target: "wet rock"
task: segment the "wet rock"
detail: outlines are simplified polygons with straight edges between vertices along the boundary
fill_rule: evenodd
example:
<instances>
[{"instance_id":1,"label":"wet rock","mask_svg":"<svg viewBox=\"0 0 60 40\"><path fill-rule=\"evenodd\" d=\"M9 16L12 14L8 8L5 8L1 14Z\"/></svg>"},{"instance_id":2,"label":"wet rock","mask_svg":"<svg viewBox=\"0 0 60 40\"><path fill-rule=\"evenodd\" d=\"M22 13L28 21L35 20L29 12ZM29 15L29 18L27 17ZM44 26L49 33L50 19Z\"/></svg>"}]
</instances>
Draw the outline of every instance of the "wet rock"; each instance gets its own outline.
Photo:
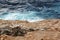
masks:
<instances>
[{"instance_id":1,"label":"wet rock","mask_svg":"<svg viewBox=\"0 0 60 40\"><path fill-rule=\"evenodd\" d=\"M35 29L31 28L30 27L29 31L35 31Z\"/></svg>"},{"instance_id":2,"label":"wet rock","mask_svg":"<svg viewBox=\"0 0 60 40\"><path fill-rule=\"evenodd\" d=\"M23 36L27 33L25 29L21 29L20 27L14 27L16 28L12 28L13 34L11 35L16 36Z\"/></svg>"},{"instance_id":3,"label":"wet rock","mask_svg":"<svg viewBox=\"0 0 60 40\"><path fill-rule=\"evenodd\" d=\"M23 35L27 34L27 31L24 29L22 29L20 30L21 36L25 36Z\"/></svg>"},{"instance_id":4,"label":"wet rock","mask_svg":"<svg viewBox=\"0 0 60 40\"><path fill-rule=\"evenodd\" d=\"M7 35L11 35L12 33L13 32L9 31L5 30L7 31L2 32Z\"/></svg>"},{"instance_id":5,"label":"wet rock","mask_svg":"<svg viewBox=\"0 0 60 40\"><path fill-rule=\"evenodd\" d=\"M25 36L23 35L27 34L27 30L23 29L22 29L19 27L9 28L11 27L3 27L5 28L0 28L0 35L4 34L12 36Z\"/></svg>"},{"instance_id":6,"label":"wet rock","mask_svg":"<svg viewBox=\"0 0 60 40\"><path fill-rule=\"evenodd\" d=\"M11 29L13 28L9 27L3 27L5 28L0 28L0 34L2 34L11 35L12 31Z\"/></svg>"},{"instance_id":7,"label":"wet rock","mask_svg":"<svg viewBox=\"0 0 60 40\"><path fill-rule=\"evenodd\" d=\"M36 31L33 29L28 29L31 31Z\"/></svg>"},{"instance_id":8,"label":"wet rock","mask_svg":"<svg viewBox=\"0 0 60 40\"><path fill-rule=\"evenodd\" d=\"M4 34L12 36L25 36L28 32L32 32L37 30L39 29L30 28L28 29L22 28L18 26L13 28L8 27L0 28L0 35Z\"/></svg>"}]
</instances>

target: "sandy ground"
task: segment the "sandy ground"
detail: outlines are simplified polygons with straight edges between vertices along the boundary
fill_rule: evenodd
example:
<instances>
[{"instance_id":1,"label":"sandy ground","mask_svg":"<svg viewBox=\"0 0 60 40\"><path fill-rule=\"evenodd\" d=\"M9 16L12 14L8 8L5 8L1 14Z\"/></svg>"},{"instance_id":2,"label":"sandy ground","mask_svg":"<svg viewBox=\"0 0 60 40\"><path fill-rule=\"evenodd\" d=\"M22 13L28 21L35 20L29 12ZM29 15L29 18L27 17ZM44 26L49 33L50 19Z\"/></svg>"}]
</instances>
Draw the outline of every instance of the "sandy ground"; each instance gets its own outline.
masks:
<instances>
[{"instance_id":1,"label":"sandy ground","mask_svg":"<svg viewBox=\"0 0 60 40\"><path fill-rule=\"evenodd\" d=\"M10 36L3 34L5 35L0 35L0 40L60 40L60 19L49 19L51 20L46 20L34 22L21 21L15 20L17 21L11 21L13 20L7 21L9 20L5 21L7 20L0 20L0 28L4 27L8 27L6 26L14 28L15 27L20 26L18 27L29 29L30 28L39 29L39 30L31 32L29 32L24 36Z\"/></svg>"}]
</instances>

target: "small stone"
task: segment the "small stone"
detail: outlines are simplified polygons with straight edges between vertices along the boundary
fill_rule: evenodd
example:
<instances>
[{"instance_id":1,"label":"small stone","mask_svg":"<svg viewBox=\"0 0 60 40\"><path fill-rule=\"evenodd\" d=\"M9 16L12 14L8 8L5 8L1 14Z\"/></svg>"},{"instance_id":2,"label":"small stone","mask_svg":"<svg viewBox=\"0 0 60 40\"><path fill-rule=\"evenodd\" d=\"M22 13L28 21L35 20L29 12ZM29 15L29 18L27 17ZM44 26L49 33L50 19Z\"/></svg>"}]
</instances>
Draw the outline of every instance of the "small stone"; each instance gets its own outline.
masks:
<instances>
[{"instance_id":1,"label":"small stone","mask_svg":"<svg viewBox=\"0 0 60 40\"><path fill-rule=\"evenodd\" d=\"M39 29L42 31L46 30L42 28L43 29Z\"/></svg>"},{"instance_id":2,"label":"small stone","mask_svg":"<svg viewBox=\"0 0 60 40\"><path fill-rule=\"evenodd\" d=\"M32 28L30 28L29 31L36 31Z\"/></svg>"}]
</instances>

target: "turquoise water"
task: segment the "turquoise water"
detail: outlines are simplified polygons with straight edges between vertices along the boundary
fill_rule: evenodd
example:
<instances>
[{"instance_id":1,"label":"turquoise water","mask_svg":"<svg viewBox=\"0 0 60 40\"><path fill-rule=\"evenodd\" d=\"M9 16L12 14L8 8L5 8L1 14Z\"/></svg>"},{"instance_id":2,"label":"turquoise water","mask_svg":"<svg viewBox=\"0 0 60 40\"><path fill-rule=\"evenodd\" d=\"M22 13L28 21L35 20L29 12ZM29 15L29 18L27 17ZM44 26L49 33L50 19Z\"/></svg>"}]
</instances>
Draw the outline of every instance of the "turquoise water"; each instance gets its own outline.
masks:
<instances>
[{"instance_id":1,"label":"turquoise water","mask_svg":"<svg viewBox=\"0 0 60 40\"><path fill-rule=\"evenodd\" d=\"M52 5L48 5L41 7L36 7L32 6L34 7L29 7L26 9L24 9L29 11L18 12L14 11L16 12L7 12L3 13L0 15L0 19L9 20L21 20L34 21L38 20L51 19L60 19L60 2L56 2L58 3L53 3Z\"/></svg>"},{"instance_id":2,"label":"turquoise water","mask_svg":"<svg viewBox=\"0 0 60 40\"><path fill-rule=\"evenodd\" d=\"M36 13L38 12L30 11L28 12L24 13L26 12L22 13L18 12L20 13L16 12L18 13L14 12L16 13L6 13L0 16L0 19L9 20L21 20L34 21L42 19L40 20L44 19L37 16L36 16L35 12Z\"/></svg>"}]
</instances>

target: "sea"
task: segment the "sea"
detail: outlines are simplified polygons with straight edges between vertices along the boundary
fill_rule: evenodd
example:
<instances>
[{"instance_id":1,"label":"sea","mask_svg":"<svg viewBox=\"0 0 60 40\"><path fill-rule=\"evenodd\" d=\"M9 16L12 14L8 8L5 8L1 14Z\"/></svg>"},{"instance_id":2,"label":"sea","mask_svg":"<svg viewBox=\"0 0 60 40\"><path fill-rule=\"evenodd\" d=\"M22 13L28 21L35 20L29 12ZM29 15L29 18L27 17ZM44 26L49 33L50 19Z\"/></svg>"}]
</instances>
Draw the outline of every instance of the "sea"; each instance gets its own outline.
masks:
<instances>
[{"instance_id":1,"label":"sea","mask_svg":"<svg viewBox=\"0 0 60 40\"><path fill-rule=\"evenodd\" d=\"M52 3L40 3L41 4L38 3L36 5L31 3L31 4L30 3L26 3L27 5L24 5L23 8L16 8L16 7L20 5L14 6L14 7L0 8L0 19L3 19L3 20L25 20L30 22L41 21L46 19L60 19L60 2L52 2ZM9 5L10 6L10 5ZM14 7L15 7L15 8Z\"/></svg>"}]
</instances>

